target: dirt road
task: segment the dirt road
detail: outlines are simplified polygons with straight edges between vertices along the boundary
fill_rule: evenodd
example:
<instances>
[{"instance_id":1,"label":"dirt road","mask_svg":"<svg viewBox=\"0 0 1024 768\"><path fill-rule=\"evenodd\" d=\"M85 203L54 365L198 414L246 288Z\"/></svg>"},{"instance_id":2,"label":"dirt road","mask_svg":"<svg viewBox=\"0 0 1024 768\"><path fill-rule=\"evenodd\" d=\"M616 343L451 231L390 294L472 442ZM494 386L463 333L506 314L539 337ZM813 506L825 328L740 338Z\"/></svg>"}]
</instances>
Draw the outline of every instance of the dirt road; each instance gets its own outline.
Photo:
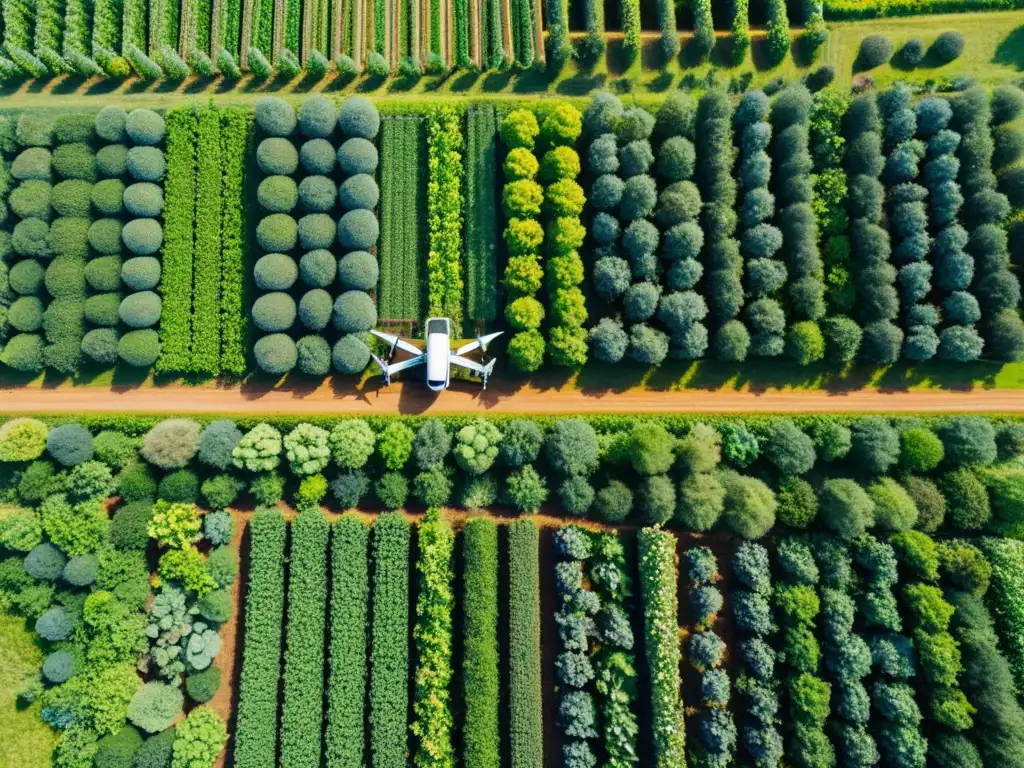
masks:
<instances>
[{"instance_id":1,"label":"dirt road","mask_svg":"<svg viewBox=\"0 0 1024 768\"><path fill-rule=\"evenodd\" d=\"M527 386L512 390L493 388L484 391L472 383L454 382L451 389L436 396L417 381L377 389L336 391L326 385L316 389L178 386L114 389L93 387L17 388L0 390L0 413L132 412L166 414L198 413L237 414L399 414L484 412L538 414L579 413L667 413L949 412L1024 413L1024 390L992 390L954 391L932 390L890 391L864 388L840 392L767 390L762 392L685 390L676 392L632 390L597 393L575 390L539 389Z\"/></svg>"}]
</instances>

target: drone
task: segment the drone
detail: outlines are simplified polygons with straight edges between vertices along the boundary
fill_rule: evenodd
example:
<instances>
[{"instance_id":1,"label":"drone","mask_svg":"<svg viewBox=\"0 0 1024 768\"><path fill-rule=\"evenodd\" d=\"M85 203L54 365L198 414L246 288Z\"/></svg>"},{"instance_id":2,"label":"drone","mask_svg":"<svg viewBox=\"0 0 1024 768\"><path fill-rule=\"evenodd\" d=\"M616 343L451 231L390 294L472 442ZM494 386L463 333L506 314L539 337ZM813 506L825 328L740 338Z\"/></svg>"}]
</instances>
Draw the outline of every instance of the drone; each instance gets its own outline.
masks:
<instances>
[{"instance_id":1,"label":"drone","mask_svg":"<svg viewBox=\"0 0 1024 768\"><path fill-rule=\"evenodd\" d=\"M440 392L448 388L450 383L450 365L457 365L472 371L481 377L484 390L495 365L495 359L479 363L462 356L478 349L485 355L488 344L501 335L501 331L485 335L452 351L450 343L451 321L447 318L429 318L426 323L426 350L424 351L394 335L375 330L370 332L390 345L386 359L373 355L385 378L385 384L390 385L392 374L426 363L426 384L431 391ZM400 362L392 364L391 360L399 348L414 356Z\"/></svg>"}]
</instances>

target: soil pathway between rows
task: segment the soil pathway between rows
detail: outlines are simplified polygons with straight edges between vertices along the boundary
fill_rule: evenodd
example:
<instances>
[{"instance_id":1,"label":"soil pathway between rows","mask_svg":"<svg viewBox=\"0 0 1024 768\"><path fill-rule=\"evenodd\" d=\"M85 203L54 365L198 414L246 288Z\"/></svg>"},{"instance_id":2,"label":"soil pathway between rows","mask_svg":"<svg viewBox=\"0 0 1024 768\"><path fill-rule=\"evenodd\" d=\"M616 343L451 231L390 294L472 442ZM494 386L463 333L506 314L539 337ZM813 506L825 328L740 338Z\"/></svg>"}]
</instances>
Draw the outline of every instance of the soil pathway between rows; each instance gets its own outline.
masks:
<instances>
[{"instance_id":1,"label":"soil pathway between rows","mask_svg":"<svg viewBox=\"0 0 1024 768\"><path fill-rule=\"evenodd\" d=\"M407 382L374 389L338 392L326 385L313 390L292 388L250 389L243 387L179 386L109 389L96 387L14 388L0 390L0 413L40 413L127 412L165 414L331 414L335 413L370 414L468 413L479 412L537 414L583 413L673 413L955 412L1024 413L1024 390L974 390L970 391L861 389L839 392L797 390L739 391L655 391L633 390L597 394L575 390L552 390L524 386L514 390L491 388L485 391L470 382L453 382L451 390L435 395L418 382Z\"/></svg>"}]
</instances>

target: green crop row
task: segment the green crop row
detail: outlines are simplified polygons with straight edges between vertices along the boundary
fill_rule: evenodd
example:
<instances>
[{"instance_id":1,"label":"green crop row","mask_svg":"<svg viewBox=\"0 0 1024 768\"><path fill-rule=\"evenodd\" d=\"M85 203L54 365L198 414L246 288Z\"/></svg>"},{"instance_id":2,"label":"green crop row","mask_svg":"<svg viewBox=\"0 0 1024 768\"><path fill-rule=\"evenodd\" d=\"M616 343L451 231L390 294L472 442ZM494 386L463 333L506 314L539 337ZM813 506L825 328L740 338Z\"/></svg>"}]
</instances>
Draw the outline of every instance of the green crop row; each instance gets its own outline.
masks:
<instances>
[{"instance_id":1,"label":"green crop row","mask_svg":"<svg viewBox=\"0 0 1024 768\"><path fill-rule=\"evenodd\" d=\"M142 50L146 50L146 0L122 0L122 42L123 50L130 46L134 46Z\"/></svg>"},{"instance_id":2,"label":"green crop row","mask_svg":"<svg viewBox=\"0 0 1024 768\"><path fill-rule=\"evenodd\" d=\"M246 371L246 322L243 307L243 287L245 279L245 248L248 235L247 196L245 188L245 169L248 159L252 134L252 114L247 110L236 107L223 110L221 131L223 171L224 175L222 192L223 200L221 227L220 311L221 355L220 368L223 373L241 377Z\"/></svg>"},{"instance_id":3,"label":"green crop row","mask_svg":"<svg viewBox=\"0 0 1024 768\"><path fill-rule=\"evenodd\" d=\"M197 113L192 106L171 109L166 115L167 133L167 174L165 184L163 264L160 288L163 299L160 331L161 353L156 366L158 371L186 371L190 369L193 277L193 222L195 216Z\"/></svg>"},{"instance_id":4,"label":"green crop row","mask_svg":"<svg viewBox=\"0 0 1024 768\"><path fill-rule=\"evenodd\" d=\"M427 122L428 181L427 186L427 222L429 249L427 258L428 300L428 316L451 318L455 338L461 338L463 303L463 283L461 263L463 212L462 181L464 173L462 132L458 113L451 107L443 107L428 113Z\"/></svg>"},{"instance_id":5,"label":"green crop row","mask_svg":"<svg viewBox=\"0 0 1024 768\"><path fill-rule=\"evenodd\" d=\"M987 603L997 623L1000 636L1006 640L1003 650L1010 662L1018 690L1024 690L1024 543L1016 540L991 538L982 539L981 545L992 566L992 588L987 597Z\"/></svg>"},{"instance_id":6,"label":"green crop row","mask_svg":"<svg viewBox=\"0 0 1024 768\"><path fill-rule=\"evenodd\" d=\"M374 568L373 579L373 613L370 688L372 768L404 768L407 763L407 716L409 705L408 671L409 667L408 619L409 615L409 592L408 567L410 536L409 522L402 516L395 513L380 516L374 526L373 549Z\"/></svg>"},{"instance_id":7,"label":"green crop row","mask_svg":"<svg viewBox=\"0 0 1024 768\"><path fill-rule=\"evenodd\" d=\"M326 760L328 768L362 768L364 761L365 738L364 733L367 662L367 627L369 584L369 528L354 515L343 517L333 524L331 562L331 616L327 727L326 732Z\"/></svg>"},{"instance_id":8,"label":"green crop row","mask_svg":"<svg viewBox=\"0 0 1024 768\"><path fill-rule=\"evenodd\" d=\"M466 232L465 239L467 313L469 320L479 324L495 321L497 300L497 258L498 240L496 191L497 187L497 127L495 109L489 106L469 110L467 114Z\"/></svg>"},{"instance_id":9,"label":"green crop row","mask_svg":"<svg viewBox=\"0 0 1024 768\"><path fill-rule=\"evenodd\" d=\"M256 511L251 521L250 577L246 593L245 628L234 751L235 764L249 768L275 768L277 748L278 696L281 653L281 629L283 621L285 592L284 581L286 526L283 516L275 508Z\"/></svg>"},{"instance_id":10,"label":"green crop row","mask_svg":"<svg viewBox=\"0 0 1024 768\"><path fill-rule=\"evenodd\" d=\"M412 733L419 739L412 763L421 768L455 768L455 753L452 742L453 716L450 706L450 686L452 678L452 612L454 605L452 561L454 534L449 523L441 517L439 508L431 508L418 525L418 556L417 568L419 579L416 609L417 620L413 632L417 655L416 662Z\"/></svg>"},{"instance_id":11,"label":"green crop row","mask_svg":"<svg viewBox=\"0 0 1024 768\"><path fill-rule=\"evenodd\" d=\"M89 22L89 11L92 4L82 0L69 0L65 3L64 12L63 49L65 54L72 50L84 51L88 50L90 41Z\"/></svg>"},{"instance_id":12,"label":"green crop row","mask_svg":"<svg viewBox=\"0 0 1024 768\"><path fill-rule=\"evenodd\" d=\"M380 288L377 295L379 313L382 318L397 320L422 320L421 293L422 266L425 260L422 235L424 219L423 194L424 179L423 144L423 120L410 118L387 118L382 122L381 139L381 190L380 213L381 218L380 263Z\"/></svg>"},{"instance_id":13,"label":"green crop row","mask_svg":"<svg viewBox=\"0 0 1024 768\"><path fill-rule=\"evenodd\" d=\"M539 534L535 521L522 518L509 525L509 708L510 712L509 733L511 759L510 768L541 768L544 762L542 707L540 631Z\"/></svg>"},{"instance_id":14,"label":"green crop row","mask_svg":"<svg viewBox=\"0 0 1024 768\"><path fill-rule=\"evenodd\" d=\"M220 4L219 16L220 27L220 41L221 47L227 50L233 57L237 57L239 53L239 38L241 23L242 0L214 0Z\"/></svg>"},{"instance_id":15,"label":"green crop row","mask_svg":"<svg viewBox=\"0 0 1024 768\"><path fill-rule=\"evenodd\" d=\"M284 47L297 55L299 51L300 23L300 19L302 7L302 0L285 0L284 35Z\"/></svg>"},{"instance_id":16,"label":"green crop row","mask_svg":"<svg viewBox=\"0 0 1024 768\"><path fill-rule=\"evenodd\" d=\"M499 741L498 564L498 532L496 522L486 518L475 518L468 521L463 531L464 573L463 601L464 617L464 658L462 670L465 705L465 718L462 731L463 761L465 768L488 768L500 764Z\"/></svg>"},{"instance_id":17,"label":"green crop row","mask_svg":"<svg viewBox=\"0 0 1024 768\"><path fill-rule=\"evenodd\" d=\"M308 510L300 514L291 524L291 551L289 559L287 634L284 675L284 700L281 724L281 765L293 768L320 766L324 684L324 644L327 603L327 549L330 526L319 510Z\"/></svg>"},{"instance_id":18,"label":"green crop row","mask_svg":"<svg viewBox=\"0 0 1024 768\"><path fill-rule=\"evenodd\" d=\"M638 535L640 581L644 612L645 638L644 647L651 680L650 690L651 722L655 747L655 765L659 768L668 768L685 764L685 730L680 689L681 683L679 669L681 657L678 630L677 572L675 551L676 541L673 535L658 528L644 528Z\"/></svg>"},{"instance_id":19,"label":"green crop row","mask_svg":"<svg viewBox=\"0 0 1024 768\"><path fill-rule=\"evenodd\" d=\"M195 254L193 295L194 317L192 323L192 353L189 370L215 375L220 371L221 266L222 254L221 246L222 210L224 172L222 158L221 117L215 109L206 109L200 113L198 125L196 198L195 213ZM236 200L227 200L228 205L236 205Z\"/></svg>"}]
</instances>

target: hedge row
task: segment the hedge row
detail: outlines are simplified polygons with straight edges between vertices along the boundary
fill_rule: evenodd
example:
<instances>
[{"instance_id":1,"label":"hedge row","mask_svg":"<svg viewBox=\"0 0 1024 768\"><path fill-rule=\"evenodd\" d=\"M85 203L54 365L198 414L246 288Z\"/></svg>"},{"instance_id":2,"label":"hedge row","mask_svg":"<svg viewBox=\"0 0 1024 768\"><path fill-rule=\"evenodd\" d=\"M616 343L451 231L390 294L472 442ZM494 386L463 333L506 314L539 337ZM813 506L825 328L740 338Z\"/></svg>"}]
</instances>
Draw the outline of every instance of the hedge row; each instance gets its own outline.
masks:
<instances>
[{"instance_id":1,"label":"hedge row","mask_svg":"<svg viewBox=\"0 0 1024 768\"><path fill-rule=\"evenodd\" d=\"M536 524L530 520L517 520L510 524L508 537L509 579L509 712L509 744L511 768L540 768L544 765L543 727L542 716L540 591L539 568L539 533Z\"/></svg>"},{"instance_id":2,"label":"hedge row","mask_svg":"<svg viewBox=\"0 0 1024 768\"><path fill-rule=\"evenodd\" d=\"M455 766L455 754L452 735L454 719L450 703L450 687L452 679L452 615L454 603L452 559L455 537L449 523L441 517L440 509L431 508L418 523L418 584L416 608L417 620L413 630L413 638L416 648L415 687L412 706L413 718L410 731L418 740L412 763L425 768L432 766Z\"/></svg>"},{"instance_id":3,"label":"hedge row","mask_svg":"<svg viewBox=\"0 0 1024 768\"><path fill-rule=\"evenodd\" d=\"M208 108L199 113L196 147L195 242L194 279L192 294L193 308L190 370L209 375L219 374L221 369L221 313L222 223L223 187L226 165L222 156L222 116L217 110ZM237 200L237 205L241 208L241 200Z\"/></svg>"},{"instance_id":4,"label":"hedge row","mask_svg":"<svg viewBox=\"0 0 1024 768\"><path fill-rule=\"evenodd\" d=\"M285 592L285 546L287 530L283 516L276 510L267 509L256 512L250 523L251 548L250 557L250 581L247 587L242 669L240 679L234 754L238 763L257 768L269 768L277 762L278 699Z\"/></svg>"},{"instance_id":5,"label":"hedge row","mask_svg":"<svg viewBox=\"0 0 1024 768\"><path fill-rule=\"evenodd\" d=\"M289 557L288 602L285 661L283 674L284 694L281 722L281 764L287 766L315 768L321 761L324 688L324 643L327 608L327 570L329 523L317 510L305 510L291 524L291 549Z\"/></svg>"},{"instance_id":6,"label":"hedge row","mask_svg":"<svg viewBox=\"0 0 1024 768\"><path fill-rule=\"evenodd\" d=\"M463 762L466 768L488 768L499 763L499 706L498 598L498 529L495 521L485 518L475 518L468 521L463 530L463 560L464 660L462 666L462 686L465 698L465 716L462 727Z\"/></svg>"},{"instance_id":7,"label":"hedge row","mask_svg":"<svg viewBox=\"0 0 1024 768\"><path fill-rule=\"evenodd\" d=\"M365 746L364 730L367 670L367 630L369 586L369 528L354 516L345 516L334 523L331 544L331 579L330 650L328 680L328 702L326 736L326 761L329 768L354 768L363 765Z\"/></svg>"},{"instance_id":8,"label":"hedge row","mask_svg":"<svg viewBox=\"0 0 1024 768\"><path fill-rule=\"evenodd\" d=\"M657 528L643 528L638 535L640 584L643 603L645 638L644 648L648 667L652 672L650 682L651 727L655 746L655 764L661 768L682 765L685 760L685 729L681 696L680 662L681 658L677 617L678 611L675 537Z\"/></svg>"},{"instance_id":9,"label":"hedge row","mask_svg":"<svg viewBox=\"0 0 1024 768\"><path fill-rule=\"evenodd\" d=\"M194 249L193 226L197 220L196 179L198 112L191 106L174 108L167 113L167 166L165 228L163 254L163 274L160 288L163 299L160 334L161 352L156 368L161 371L189 371L193 366L192 332ZM213 280L204 275L198 281Z\"/></svg>"},{"instance_id":10,"label":"hedge row","mask_svg":"<svg viewBox=\"0 0 1024 768\"><path fill-rule=\"evenodd\" d=\"M252 114L246 109L229 107L221 111L221 157L223 168L222 194L220 286L220 369L222 373L233 376L242 376L246 371L246 321L243 306L243 288L245 280L245 253L249 238L249 196L245 183L245 171L251 149L252 133Z\"/></svg>"},{"instance_id":11,"label":"hedge row","mask_svg":"<svg viewBox=\"0 0 1024 768\"><path fill-rule=\"evenodd\" d=\"M460 115L451 107L436 109L428 113L426 121L427 139L427 228L428 246L427 269L427 313L429 317L448 317L451 321L454 338L461 338L464 295L462 271L463 181L465 171L463 155L464 145Z\"/></svg>"},{"instance_id":12,"label":"hedge row","mask_svg":"<svg viewBox=\"0 0 1024 768\"><path fill-rule=\"evenodd\" d=\"M493 106L470 108L467 112L466 137L466 224L465 243L467 315L472 323L489 323L497 318L498 244L497 173L497 116Z\"/></svg>"},{"instance_id":13,"label":"hedge row","mask_svg":"<svg viewBox=\"0 0 1024 768\"><path fill-rule=\"evenodd\" d=\"M403 516L387 514L378 518L374 526L373 545L373 592L370 691L370 745L373 768L395 768L406 765L409 698L409 652L408 631L409 595L408 572L410 533L409 523Z\"/></svg>"}]
</instances>

